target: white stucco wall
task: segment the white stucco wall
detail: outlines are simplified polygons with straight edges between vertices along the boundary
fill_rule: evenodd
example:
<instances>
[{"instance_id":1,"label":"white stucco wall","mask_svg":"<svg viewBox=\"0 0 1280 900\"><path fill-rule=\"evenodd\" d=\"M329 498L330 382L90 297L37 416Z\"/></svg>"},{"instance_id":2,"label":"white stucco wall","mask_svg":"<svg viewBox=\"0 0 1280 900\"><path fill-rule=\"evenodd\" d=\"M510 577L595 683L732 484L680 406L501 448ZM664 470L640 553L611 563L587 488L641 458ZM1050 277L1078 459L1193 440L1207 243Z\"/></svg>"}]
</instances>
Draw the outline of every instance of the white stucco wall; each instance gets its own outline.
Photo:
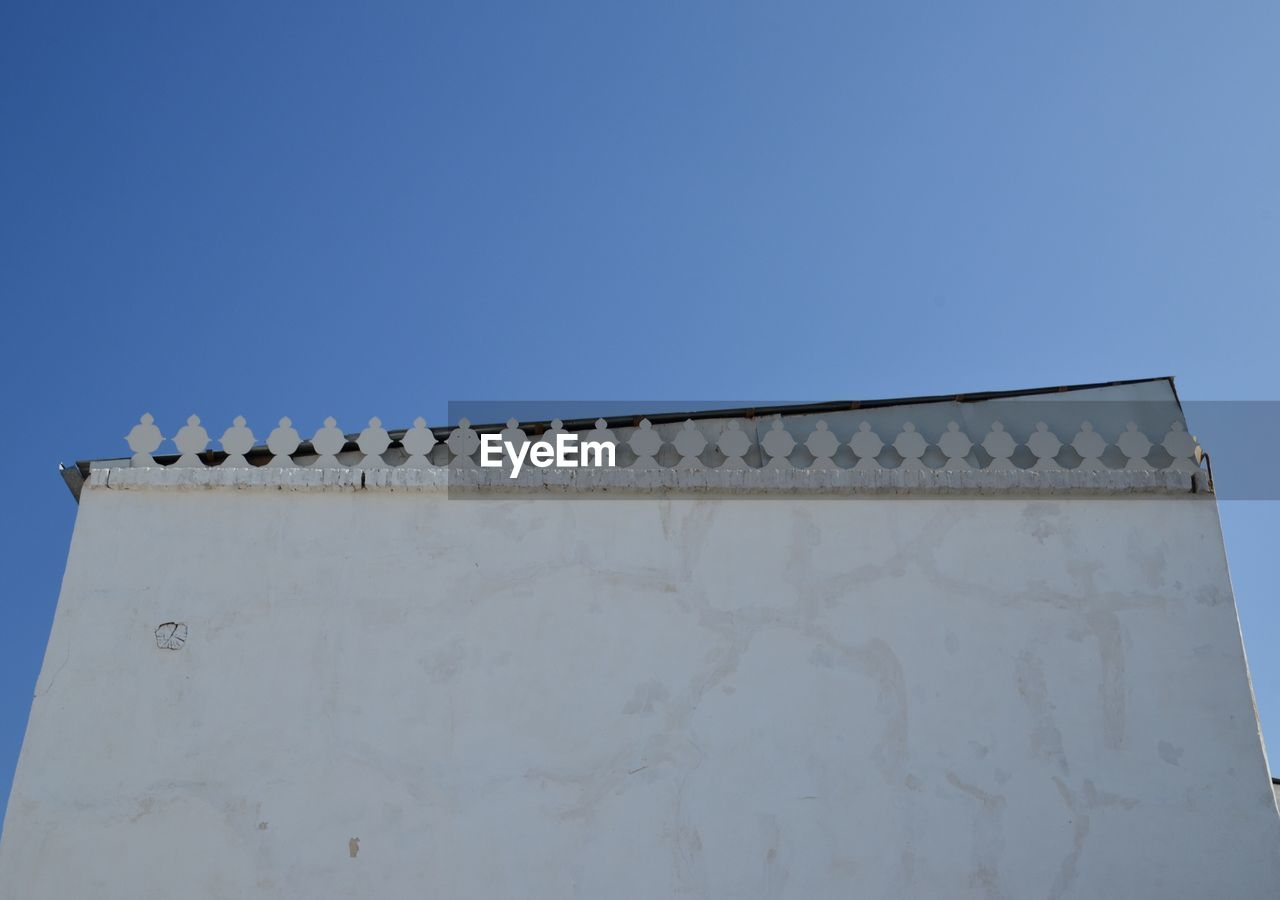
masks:
<instances>
[{"instance_id":1,"label":"white stucco wall","mask_svg":"<svg viewBox=\"0 0 1280 900\"><path fill-rule=\"evenodd\" d=\"M912 498L449 500L439 494L91 488L84 493L56 619L0 845L0 898L23 900L282 897L447 898L1209 897L1272 898L1280 894L1280 825L1259 740L1215 507L1203 498L1044 499ZM180 651L159 650L152 631L167 620L188 624L188 641Z\"/></svg>"}]
</instances>

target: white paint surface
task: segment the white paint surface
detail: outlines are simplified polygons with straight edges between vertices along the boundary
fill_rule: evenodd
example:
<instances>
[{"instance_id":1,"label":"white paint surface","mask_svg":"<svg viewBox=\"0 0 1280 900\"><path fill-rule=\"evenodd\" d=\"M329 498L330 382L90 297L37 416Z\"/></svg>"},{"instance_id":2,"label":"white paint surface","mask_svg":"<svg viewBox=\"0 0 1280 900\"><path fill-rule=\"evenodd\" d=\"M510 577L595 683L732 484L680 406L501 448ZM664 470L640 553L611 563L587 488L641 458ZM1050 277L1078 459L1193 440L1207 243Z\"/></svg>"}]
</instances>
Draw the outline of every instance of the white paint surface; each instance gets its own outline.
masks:
<instances>
[{"instance_id":1,"label":"white paint surface","mask_svg":"<svg viewBox=\"0 0 1280 900\"><path fill-rule=\"evenodd\" d=\"M1275 898L1280 892L1280 826L1257 731L1215 507L1203 497L451 500L438 493L145 489L85 490L56 619L0 845L0 898L23 900L282 897L473 898L1184 897ZM167 621L189 626L181 650L159 649L154 629Z\"/></svg>"}]
</instances>

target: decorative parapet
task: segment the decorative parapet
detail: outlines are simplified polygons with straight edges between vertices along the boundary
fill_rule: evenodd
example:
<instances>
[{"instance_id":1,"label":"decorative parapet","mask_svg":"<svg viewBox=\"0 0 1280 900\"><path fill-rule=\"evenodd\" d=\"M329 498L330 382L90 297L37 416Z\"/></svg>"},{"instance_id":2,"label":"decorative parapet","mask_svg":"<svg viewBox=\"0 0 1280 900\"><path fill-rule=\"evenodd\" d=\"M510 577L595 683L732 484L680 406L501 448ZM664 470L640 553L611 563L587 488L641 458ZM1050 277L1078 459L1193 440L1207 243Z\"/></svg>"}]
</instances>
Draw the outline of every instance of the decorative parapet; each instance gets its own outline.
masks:
<instances>
[{"instance_id":1,"label":"decorative parapet","mask_svg":"<svg viewBox=\"0 0 1280 900\"><path fill-rule=\"evenodd\" d=\"M1148 436L1131 423L1121 432L1103 435L1085 420L1070 434L1057 434L1043 422L1017 435L996 420L982 433L970 434L954 421L929 434L907 421L893 434L879 434L868 421L840 420L841 434L823 418L810 425L798 418L684 420L656 425L644 418L629 427L611 427L604 419L573 433L582 440L607 444L615 450L613 466L567 468L525 465L513 479L511 461L504 453L501 467L482 467L482 434L497 435L508 447L554 443L568 431L560 420L525 428L513 418L503 426L476 428L463 418L454 429L430 429L421 417L407 430L391 433L375 418L356 436L345 435L331 417L305 442L289 418L281 418L262 445L241 416L219 437L220 451L210 451L210 436L195 415L171 437L176 454L157 460L166 438L148 413L126 436L132 458L94 466L91 487L200 486L354 489L424 489L652 492L963 493L1201 493L1211 491L1200 448L1181 421L1173 421L1164 433Z\"/></svg>"}]
</instances>

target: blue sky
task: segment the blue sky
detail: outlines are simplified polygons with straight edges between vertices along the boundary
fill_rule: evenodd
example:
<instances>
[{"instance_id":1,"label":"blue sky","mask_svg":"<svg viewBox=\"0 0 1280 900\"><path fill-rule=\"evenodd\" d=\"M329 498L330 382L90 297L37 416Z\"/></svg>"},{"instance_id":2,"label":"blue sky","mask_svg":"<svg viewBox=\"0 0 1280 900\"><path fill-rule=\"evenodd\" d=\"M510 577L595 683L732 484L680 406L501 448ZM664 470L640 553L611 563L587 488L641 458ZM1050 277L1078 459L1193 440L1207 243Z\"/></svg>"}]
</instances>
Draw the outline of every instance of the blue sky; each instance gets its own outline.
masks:
<instances>
[{"instance_id":1,"label":"blue sky","mask_svg":"<svg viewBox=\"0 0 1280 900\"><path fill-rule=\"evenodd\" d=\"M1175 374L1184 399L1278 399L1276 343L1280 289L1280 7L1270 3L899 4L591 4L6 4L0 11L0 366L7 437L0 450L8 485L0 545L6 581L0 630L0 799L6 798L50 624L75 511L55 464L125 451L121 436L145 409L171 424L197 411L215 432L240 413L263 433L283 413L308 434L328 414L353 430L374 413L390 424L443 420L449 399L833 399L973 391ZM1277 503L1223 503L1228 550L1264 728L1280 736L1280 616L1275 607Z\"/></svg>"}]
</instances>

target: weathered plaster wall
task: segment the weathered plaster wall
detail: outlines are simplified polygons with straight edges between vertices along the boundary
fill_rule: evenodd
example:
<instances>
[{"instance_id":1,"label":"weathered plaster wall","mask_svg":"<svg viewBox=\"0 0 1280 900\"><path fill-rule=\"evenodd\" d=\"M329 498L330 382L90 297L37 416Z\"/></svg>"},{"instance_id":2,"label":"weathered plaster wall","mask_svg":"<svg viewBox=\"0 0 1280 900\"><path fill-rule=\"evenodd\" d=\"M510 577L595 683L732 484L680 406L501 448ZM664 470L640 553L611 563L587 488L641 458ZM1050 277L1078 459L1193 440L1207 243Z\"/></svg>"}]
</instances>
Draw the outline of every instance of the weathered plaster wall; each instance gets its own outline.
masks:
<instances>
[{"instance_id":1,"label":"weathered plaster wall","mask_svg":"<svg viewBox=\"0 0 1280 900\"><path fill-rule=\"evenodd\" d=\"M1268 897L1280 891L1280 825L1257 732L1215 507L1205 498L1023 499L978 498L447 500L442 494L145 489L85 491L56 619L0 846L0 897L25 900L283 897L611 898L712 897ZM181 650L158 649L154 628L172 620L189 626Z\"/></svg>"}]
</instances>

